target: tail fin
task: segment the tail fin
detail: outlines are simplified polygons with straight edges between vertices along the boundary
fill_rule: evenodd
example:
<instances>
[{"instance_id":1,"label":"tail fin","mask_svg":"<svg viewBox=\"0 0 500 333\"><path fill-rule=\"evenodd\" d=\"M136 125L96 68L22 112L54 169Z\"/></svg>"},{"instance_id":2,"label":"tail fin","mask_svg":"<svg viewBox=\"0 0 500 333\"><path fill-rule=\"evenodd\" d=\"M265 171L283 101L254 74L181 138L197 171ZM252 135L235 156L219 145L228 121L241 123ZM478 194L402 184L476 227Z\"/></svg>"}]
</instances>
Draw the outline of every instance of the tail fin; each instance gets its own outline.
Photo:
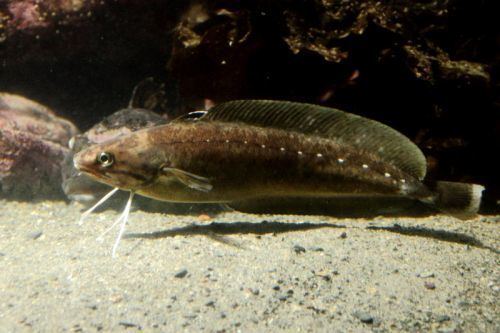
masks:
<instances>
[{"instance_id":1,"label":"tail fin","mask_svg":"<svg viewBox=\"0 0 500 333\"><path fill-rule=\"evenodd\" d=\"M477 213L480 207L482 194L484 187L480 185L456 182L438 181L435 185L434 189L436 193L434 204L440 210L455 217L462 219L466 219L474 217Z\"/></svg>"}]
</instances>

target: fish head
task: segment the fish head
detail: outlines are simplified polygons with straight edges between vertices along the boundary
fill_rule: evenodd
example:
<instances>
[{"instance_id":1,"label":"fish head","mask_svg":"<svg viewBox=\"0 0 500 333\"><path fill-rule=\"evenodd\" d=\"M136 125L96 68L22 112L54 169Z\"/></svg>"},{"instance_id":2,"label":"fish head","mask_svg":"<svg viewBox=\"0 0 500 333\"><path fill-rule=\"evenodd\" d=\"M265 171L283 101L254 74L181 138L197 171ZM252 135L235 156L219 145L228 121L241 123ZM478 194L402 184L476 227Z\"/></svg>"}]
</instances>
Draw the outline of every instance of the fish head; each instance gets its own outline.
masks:
<instances>
[{"instance_id":1,"label":"fish head","mask_svg":"<svg viewBox=\"0 0 500 333\"><path fill-rule=\"evenodd\" d=\"M149 156L148 151L147 143L139 143L132 133L132 137L112 141L100 144L93 145L81 151L74 156L73 161L75 168L95 180L102 183L125 190L134 191L151 184L158 176L161 166L159 159ZM130 144L131 138L134 144ZM154 160L158 160L157 164Z\"/></svg>"}]
</instances>

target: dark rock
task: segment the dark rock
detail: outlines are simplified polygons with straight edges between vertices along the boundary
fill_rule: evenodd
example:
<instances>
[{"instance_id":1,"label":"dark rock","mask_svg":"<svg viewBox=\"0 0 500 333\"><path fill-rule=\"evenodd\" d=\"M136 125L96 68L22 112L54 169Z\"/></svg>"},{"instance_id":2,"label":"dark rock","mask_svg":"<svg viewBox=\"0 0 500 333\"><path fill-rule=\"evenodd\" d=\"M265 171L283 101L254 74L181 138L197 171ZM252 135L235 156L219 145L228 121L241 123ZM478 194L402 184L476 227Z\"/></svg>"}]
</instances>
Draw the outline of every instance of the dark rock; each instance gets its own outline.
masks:
<instances>
[{"instance_id":1,"label":"dark rock","mask_svg":"<svg viewBox=\"0 0 500 333\"><path fill-rule=\"evenodd\" d=\"M138 330L142 330L142 327L140 325L130 322L125 321L121 321L117 324L126 328L137 328Z\"/></svg>"},{"instance_id":2,"label":"dark rock","mask_svg":"<svg viewBox=\"0 0 500 333\"><path fill-rule=\"evenodd\" d=\"M344 239L347 238L347 233L346 232L342 232L340 236L340 238Z\"/></svg>"},{"instance_id":3,"label":"dark rock","mask_svg":"<svg viewBox=\"0 0 500 333\"><path fill-rule=\"evenodd\" d=\"M294 252L298 254L305 253L306 251L307 250L303 247L299 245L295 245L293 248Z\"/></svg>"},{"instance_id":4,"label":"dark rock","mask_svg":"<svg viewBox=\"0 0 500 333\"><path fill-rule=\"evenodd\" d=\"M332 279L331 278L329 275L323 275L321 276L323 280L327 282L331 282Z\"/></svg>"},{"instance_id":5,"label":"dark rock","mask_svg":"<svg viewBox=\"0 0 500 333\"><path fill-rule=\"evenodd\" d=\"M184 270L181 270L174 275L174 277L179 278L183 278L187 276L188 272L186 269L182 269Z\"/></svg>"}]
</instances>

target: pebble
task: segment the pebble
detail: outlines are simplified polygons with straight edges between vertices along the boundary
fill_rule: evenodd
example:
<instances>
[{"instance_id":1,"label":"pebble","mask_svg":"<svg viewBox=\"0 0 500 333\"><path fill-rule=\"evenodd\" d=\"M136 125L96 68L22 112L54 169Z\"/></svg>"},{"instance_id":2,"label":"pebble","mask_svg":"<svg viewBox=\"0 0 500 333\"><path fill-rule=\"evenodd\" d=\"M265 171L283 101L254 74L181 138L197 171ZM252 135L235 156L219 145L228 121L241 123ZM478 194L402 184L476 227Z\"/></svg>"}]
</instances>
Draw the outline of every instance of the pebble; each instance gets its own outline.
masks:
<instances>
[{"instance_id":1,"label":"pebble","mask_svg":"<svg viewBox=\"0 0 500 333\"><path fill-rule=\"evenodd\" d=\"M260 294L260 290L258 289L250 289L250 291L253 295L258 296Z\"/></svg>"},{"instance_id":2,"label":"pebble","mask_svg":"<svg viewBox=\"0 0 500 333\"><path fill-rule=\"evenodd\" d=\"M429 272L425 271L421 273L419 273L418 272L417 277L426 278L430 278L435 277L435 274L433 272Z\"/></svg>"},{"instance_id":3,"label":"pebble","mask_svg":"<svg viewBox=\"0 0 500 333\"><path fill-rule=\"evenodd\" d=\"M40 238L43 234L43 232L41 231L34 231L36 232L32 232L28 234L28 239L36 240L36 239Z\"/></svg>"},{"instance_id":4,"label":"pebble","mask_svg":"<svg viewBox=\"0 0 500 333\"><path fill-rule=\"evenodd\" d=\"M173 276L177 278L182 278L186 277L186 276L188 273L189 272L185 269L179 271Z\"/></svg>"},{"instance_id":5,"label":"pebble","mask_svg":"<svg viewBox=\"0 0 500 333\"><path fill-rule=\"evenodd\" d=\"M436 286L434 283L427 281L424 284L424 286L426 289L433 290L437 287Z\"/></svg>"},{"instance_id":6,"label":"pebble","mask_svg":"<svg viewBox=\"0 0 500 333\"><path fill-rule=\"evenodd\" d=\"M346 232L342 232L340 235L340 238L344 239L347 238L347 233Z\"/></svg>"},{"instance_id":7,"label":"pebble","mask_svg":"<svg viewBox=\"0 0 500 333\"><path fill-rule=\"evenodd\" d=\"M307 250L303 247L299 245L295 245L293 248L293 250L298 254L307 252L305 251Z\"/></svg>"},{"instance_id":8,"label":"pebble","mask_svg":"<svg viewBox=\"0 0 500 333\"><path fill-rule=\"evenodd\" d=\"M142 330L142 327L139 325L131 322L121 321L120 320L119 325L120 325L126 328L137 328L138 330Z\"/></svg>"},{"instance_id":9,"label":"pebble","mask_svg":"<svg viewBox=\"0 0 500 333\"><path fill-rule=\"evenodd\" d=\"M371 324L374 322L374 318L369 313L362 311L355 311L353 315L362 322L367 324Z\"/></svg>"}]
</instances>

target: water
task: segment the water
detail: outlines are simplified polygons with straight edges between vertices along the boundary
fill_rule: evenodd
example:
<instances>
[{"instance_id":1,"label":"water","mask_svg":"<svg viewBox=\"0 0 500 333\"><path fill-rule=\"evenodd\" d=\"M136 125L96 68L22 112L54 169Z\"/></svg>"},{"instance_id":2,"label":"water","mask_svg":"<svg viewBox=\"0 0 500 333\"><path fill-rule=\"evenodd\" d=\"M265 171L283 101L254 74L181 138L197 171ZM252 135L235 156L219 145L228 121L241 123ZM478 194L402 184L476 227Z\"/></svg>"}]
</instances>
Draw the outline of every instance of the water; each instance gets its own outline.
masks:
<instances>
[{"instance_id":1,"label":"water","mask_svg":"<svg viewBox=\"0 0 500 333\"><path fill-rule=\"evenodd\" d=\"M261 2L212 2L160 1L116 3L86 1L36 4L28 1L5 1L0 10L1 68L0 90L19 95L43 104L84 132L118 110L132 106L146 108L170 119L194 110L199 110L224 101L243 98L260 98L302 101L336 107L381 121L401 131L420 146L428 157L429 179L445 179L480 183L487 186L484 212L498 211L499 188L494 163L487 162L493 148L498 147L498 112L494 112L494 93L489 87L493 80L486 65L493 59L487 49L491 34L484 25L466 34L479 36L473 51L460 45L461 26L442 21L442 15L448 16L451 22L470 21L467 11L482 21L488 20L488 4L468 5L460 10L449 11L446 4L428 3L414 10L414 16L403 14L397 5L385 4L373 8L374 16L363 20L359 15L368 9L355 2L347 7L330 4L286 4ZM58 188L57 166L49 165L67 153L58 150L47 161L31 156L43 171L30 178L31 166L16 166L16 172L24 174L11 183L23 188L13 195L25 199L66 198ZM154 84L141 90L134 102L133 89L149 78ZM44 138L66 147L67 137ZM8 197L12 186L3 182L3 193ZM417 48L409 45L419 38L425 41ZM440 57L433 56L437 47L446 49ZM443 46L450 40L457 40L453 47ZM408 42L393 44L404 35ZM473 118L469 116L468 110L477 110ZM461 61L447 63L447 57ZM376 20L383 12L384 20Z\"/></svg>"},{"instance_id":2,"label":"water","mask_svg":"<svg viewBox=\"0 0 500 333\"><path fill-rule=\"evenodd\" d=\"M496 155L500 148L500 106L496 46L496 1L332 1L104 0L0 0L0 331L119 331L133 329L164 332L177 331L389 331L498 332L498 269L500 185ZM405 198L340 200L260 200L261 206L246 207L251 213L240 213L223 203L167 203L120 191L90 214L83 213L113 188L81 175L73 166L73 152L145 127L159 126L194 111L201 111L234 99L266 99L304 102L336 108L385 123L415 142L427 157L427 181L442 180L476 183L486 186L479 218L465 222L438 213L426 204ZM243 180L250 181L249 172L240 173ZM290 213L311 215L282 215L284 208ZM361 163L357 167L368 169L372 165ZM324 151L313 156L324 159Z\"/></svg>"}]
</instances>

